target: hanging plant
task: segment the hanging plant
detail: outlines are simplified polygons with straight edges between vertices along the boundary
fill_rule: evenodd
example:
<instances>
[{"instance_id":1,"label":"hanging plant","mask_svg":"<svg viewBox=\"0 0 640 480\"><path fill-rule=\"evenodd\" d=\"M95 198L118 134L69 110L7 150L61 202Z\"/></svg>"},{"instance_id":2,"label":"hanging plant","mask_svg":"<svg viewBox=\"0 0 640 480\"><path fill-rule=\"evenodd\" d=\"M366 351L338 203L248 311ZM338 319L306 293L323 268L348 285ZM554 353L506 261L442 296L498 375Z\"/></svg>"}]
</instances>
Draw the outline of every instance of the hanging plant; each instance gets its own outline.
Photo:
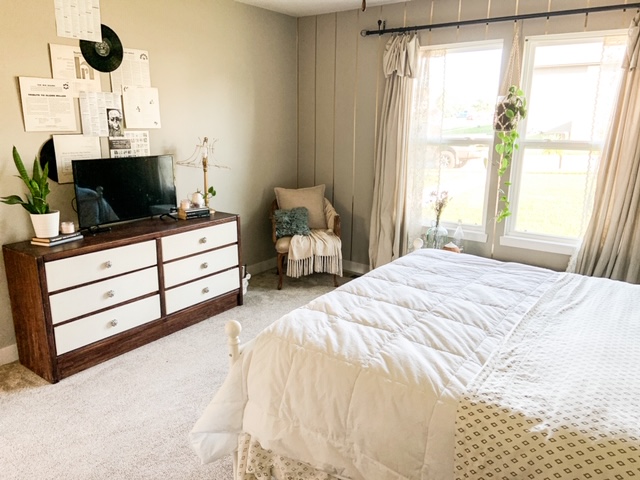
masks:
<instances>
[{"instance_id":1,"label":"hanging plant","mask_svg":"<svg viewBox=\"0 0 640 480\"><path fill-rule=\"evenodd\" d=\"M519 87L513 85L509 87L508 94L497 103L494 121L494 128L500 141L495 147L496 152L500 155L498 167L498 178L502 177L512 162L513 155L518 148L517 139L520 137L517 131L517 127L519 120L525 118L527 113L526 104L526 99L523 92ZM499 187L496 221L500 222L511 215L510 204L507 193ZM510 186L512 182L505 182L505 186Z\"/></svg>"}]
</instances>

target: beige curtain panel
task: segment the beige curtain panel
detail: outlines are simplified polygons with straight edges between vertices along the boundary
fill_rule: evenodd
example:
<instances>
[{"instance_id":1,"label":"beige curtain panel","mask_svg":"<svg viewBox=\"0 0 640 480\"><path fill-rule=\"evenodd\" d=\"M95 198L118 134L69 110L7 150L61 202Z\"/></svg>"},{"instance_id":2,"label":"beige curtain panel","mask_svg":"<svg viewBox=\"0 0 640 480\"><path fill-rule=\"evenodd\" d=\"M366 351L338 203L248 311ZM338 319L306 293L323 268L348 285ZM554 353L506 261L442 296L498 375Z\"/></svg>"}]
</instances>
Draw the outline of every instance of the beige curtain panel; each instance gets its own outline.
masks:
<instances>
[{"instance_id":1,"label":"beige curtain panel","mask_svg":"<svg viewBox=\"0 0 640 480\"><path fill-rule=\"evenodd\" d=\"M370 266L374 268L387 263L402 255L402 250L407 242L404 225L408 128L411 106L411 79L415 76L417 69L418 38L414 35L393 36L386 44L383 60L383 68L386 79L376 149L374 169L374 186L369 248Z\"/></svg>"},{"instance_id":2,"label":"beige curtain panel","mask_svg":"<svg viewBox=\"0 0 640 480\"><path fill-rule=\"evenodd\" d=\"M640 179L639 175L640 163L640 77L637 70L640 38L640 13L634 19L629 29L625 65L617 103L612 119L612 125L601 156L593 212L581 246L576 256L573 270L577 273L626 281L632 283L640 283Z\"/></svg>"}]
</instances>

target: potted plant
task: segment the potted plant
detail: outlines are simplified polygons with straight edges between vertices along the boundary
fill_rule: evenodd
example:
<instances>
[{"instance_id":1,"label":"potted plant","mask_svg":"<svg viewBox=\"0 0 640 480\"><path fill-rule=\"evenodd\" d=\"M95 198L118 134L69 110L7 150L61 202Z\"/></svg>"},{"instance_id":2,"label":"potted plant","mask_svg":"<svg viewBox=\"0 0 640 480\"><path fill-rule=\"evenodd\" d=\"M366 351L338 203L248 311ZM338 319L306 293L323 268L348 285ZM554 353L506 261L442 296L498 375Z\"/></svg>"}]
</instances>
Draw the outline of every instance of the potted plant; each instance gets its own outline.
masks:
<instances>
[{"instance_id":1,"label":"potted plant","mask_svg":"<svg viewBox=\"0 0 640 480\"><path fill-rule=\"evenodd\" d=\"M519 120L525 118L527 113L526 104L526 99L522 90L513 84L509 89L508 94L497 104L496 109L494 125L500 143L496 144L495 149L500 156L500 160L498 166L498 178L502 177L510 165L514 153L518 148L517 139L520 137L517 131L517 127ZM496 221L500 222L511 214L510 207L510 202L506 192L499 188L497 203L502 203L502 207L497 212ZM505 186L509 187L512 182L504 182Z\"/></svg>"},{"instance_id":2,"label":"potted plant","mask_svg":"<svg viewBox=\"0 0 640 480\"><path fill-rule=\"evenodd\" d=\"M494 121L494 129L497 131L505 132L516 130L519 120L526 117L527 110L526 107L526 99L522 90L515 85L509 87L507 95L501 98L497 104Z\"/></svg>"},{"instance_id":3,"label":"potted plant","mask_svg":"<svg viewBox=\"0 0 640 480\"><path fill-rule=\"evenodd\" d=\"M207 206L209 206L209 200L214 197L217 193L214 187L210 185L203 195L205 204ZM212 210L211 207L210 210Z\"/></svg>"},{"instance_id":4,"label":"potted plant","mask_svg":"<svg viewBox=\"0 0 640 480\"><path fill-rule=\"evenodd\" d=\"M208 207L212 213L216 211L209 206L209 200L215 196L217 192L213 186L211 186L203 193L199 188L192 194L191 198L191 202L193 206L199 208Z\"/></svg>"},{"instance_id":5,"label":"potted plant","mask_svg":"<svg viewBox=\"0 0 640 480\"><path fill-rule=\"evenodd\" d=\"M47 198L50 192L48 180L48 162L42 168L37 158L34 160L32 174L30 178L15 146L13 148L13 157L15 165L18 171L18 177L22 179L28 190L24 199L18 195L12 195L0 198L1 202L11 205L22 205L30 214L36 237L45 238L56 236L59 232L59 211L51 211Z\"/></svg>"}]
</instances>

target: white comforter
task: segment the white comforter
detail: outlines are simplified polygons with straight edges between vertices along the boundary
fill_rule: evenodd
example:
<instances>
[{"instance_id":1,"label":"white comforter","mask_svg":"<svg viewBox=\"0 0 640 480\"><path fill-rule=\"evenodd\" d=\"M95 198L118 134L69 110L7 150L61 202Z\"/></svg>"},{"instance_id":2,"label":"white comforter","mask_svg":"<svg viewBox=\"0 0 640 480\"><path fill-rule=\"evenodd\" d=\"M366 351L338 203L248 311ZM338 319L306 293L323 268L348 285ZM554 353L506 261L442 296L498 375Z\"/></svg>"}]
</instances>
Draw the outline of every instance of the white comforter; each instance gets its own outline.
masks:
<instances>
[{"instance_id":1,"label":"white comforter","mask_svg":"<svg viewBox=\"0 0 640 480\"><path fill-rule=\"evenodd\" d=\"M406 256L345 285L278 320L249 344L191 433L192 443L202 460L208 463L236 449L238 432L245 431L265 447L343 478L358 480L399 479L450 479L453 474L454 426L457 403L469 382L475 377L497 346L560 275L548 270L442 251L424 249Z\"/></svg>"}]
</instances>

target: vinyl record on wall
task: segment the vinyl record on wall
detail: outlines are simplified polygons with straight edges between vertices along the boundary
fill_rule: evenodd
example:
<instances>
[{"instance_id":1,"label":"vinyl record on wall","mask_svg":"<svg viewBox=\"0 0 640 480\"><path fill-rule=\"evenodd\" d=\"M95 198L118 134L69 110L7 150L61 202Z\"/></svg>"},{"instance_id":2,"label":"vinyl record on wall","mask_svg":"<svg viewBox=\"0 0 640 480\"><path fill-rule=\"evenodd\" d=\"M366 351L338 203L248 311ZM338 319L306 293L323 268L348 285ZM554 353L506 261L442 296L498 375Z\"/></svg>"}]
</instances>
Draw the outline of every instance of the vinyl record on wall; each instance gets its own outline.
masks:
<instances>
[{"instance_id":1,"label":"vinyl record on wall","mask_svg":"<svg viewBox=\"0 0 640 480\"><path fill-rule=\"evenodd\" d=\"M111 72L117 69L121 64L123 57L123 47L118 37L115 32L105 25L101 25L102 41L98 42L83 40L79 42L82 55L90 66L101 72Z\"/></svg>"},{"instance_id":2,"label":"vinyl record on wall","mask_svg":"<svg viewBox=\"0 0 640 480\"><path fill-rule=\"evenodd\" d=\"M54 145L53 138L51 138L45 142L41 148L39 157L39 161L42 168L44 168L44 165L48 163L48 177L52 180L58 182L58 175L56 158Z\"/></svg>"}]
</instances>

